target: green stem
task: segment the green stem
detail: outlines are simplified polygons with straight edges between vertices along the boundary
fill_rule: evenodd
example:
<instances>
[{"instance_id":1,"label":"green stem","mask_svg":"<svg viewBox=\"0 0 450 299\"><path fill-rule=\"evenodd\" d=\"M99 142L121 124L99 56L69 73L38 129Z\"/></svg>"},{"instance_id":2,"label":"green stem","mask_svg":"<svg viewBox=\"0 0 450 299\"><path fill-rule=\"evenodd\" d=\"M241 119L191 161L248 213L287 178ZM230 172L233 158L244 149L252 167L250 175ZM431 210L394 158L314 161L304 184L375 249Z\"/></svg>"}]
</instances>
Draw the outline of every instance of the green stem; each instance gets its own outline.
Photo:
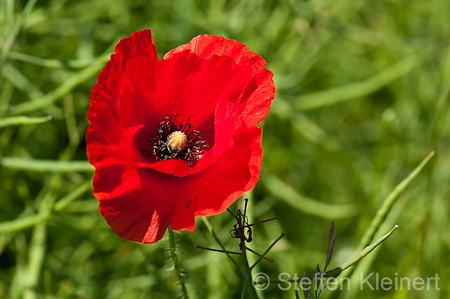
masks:
<instances>
[{"instance_id":1,"label":"green stem","mask_svg":"<svg viewBox=\"0 0 450 299\"><path fill-rule=\"evenodd\" d=\"M83 160L77 161L51 160L28 159L24 158L12 157L5 157L0 160L0 165L6 168L22 170L28 171L43 172L87 172L91 173L95 170L88 162Z\"/></svg>"},{"instance_id":2,"label":"green stem","mask_svg":"<svg viewBox=\"0 0 450 299\"><path fill-rule=\"evenodd\" d=\"M366 256L389 237L398 227L398 225L395 225L389 232L377 240L377 241L370 245L364 248L360 253L349 260L340 266L325 273L325 277L336 277L343 271L359 262L360 260Z\"/></svg>"},{"instance_id":3,"label":"green stem","mask_svg":"<svg viewBox=\"0 0 450 299\"><path fill-rule=\"evenodd\" d=\"M28 215L25 217L20 216L10 221L0 222L0 234L10 234L39 224L48 220L52 217L52 213L49 209L45 211L42 211L33 215ZM91 188L91 181L87 181L76 189L64 197L54 204L53 209L55 212L59 212L63 210L78 198Z\"/></svg>"},{"instance_id":4,"label":"green stem","mask_svg":"<svg viewBox=\"0 0 450 299\"><path fill-rule=\"evenodd\" d=\"M207 218L205 217L201 217L205 225L209 231L212 235L215 240L219 245L227 256L227 257L232 263L234 267L235 271L238 276L241 276L241 272L237 264L227 251L222 243L217 236L211 224Z\"/></svg>"},{"instance_id":5,"label":"green stem","mask_svg":"<svg viewBox=\"0 0 450 299\"><path fill-rule=\"evenodd\" d=\"M395 80L404 76L425 62L428 57L423 58L423 57L417 55L413 55L383 70L369 78L361 81L309 94L302 96L301 101L297 101L296 107L292 110L303 110L303 111L315 109L358 98L362 98L380 89Z\"/></svg>"},{"instance_id":6,"label":"green stem","mask_svg":"<svg viewBox=\"0 0 450 299\"><path fill-rule=\"evenodd\" d=\"M94 59L88 59L68 60L46 59L26 54L18 52L11 51L8 56L9 59L11 59L29 63L49 68L56 69L60 69L69 67L72 68L84 68L89 66L93 63ZM109 60L109 55L108 58Z\"/></svg>"},{"instance_id":7,"label":"green stem","mask_svg":"<svg viewBox=\"0 0 450 299\"><path fill-rule=\"evenodd\" d=\"M394 189L386 198L383 203L381 207L377 212L375 217L372 222L370 226L364 235L360 245L360 249L365 247L372 242L374 236L385 219L387 215L396 201L399 197L409 185L414 178L421 172L424 167L436 153L433 151L427 155L427 156L408 176L394 188Z\"/></svg>"},{"instance_id":8,"label":"green stem","mask_svg":"<svg viewBox=\"0 0 450 299\"><path fill-rule=\"evenodd\" d=\"M241 295L241 299L248 298L253 299L257 299L259 298L254 287L252 278L251 269L249 265L246 253L246 247L244 246L242 250L242 254L241 254L243 262L243 265L245 269L245 277ZM245 296L246 292L249 297Z\"/></svg>"},{"instance_id":9,"label":"green stem","mask_svg":"<svg viewBox=\"0 0 450 299\"><path fill-rule=\"evenodd\" d=\"M36 117L16 116L11 116L13 117L9 117L1 119L0 120L0 128L11 126L22 125L29 125L38 124L50 121L51 120L51 116L45 117Z\"/></svg>"},{"instance_id":10,"label":"green stem","mask_svg":"<svg viewBox=\"0 0 450 299\"><path fill-rule=\"evenodd\" d=\"M46 221L51 218L51 213L47 211L45 211L37 214L33 215L23 218L18 218L10 221L2 222L0 224L0 234L7 234L22 230L39 224Z\"/></svg>"},{"instance_id":11,"label":"green stem","mask_svg":"<svg viewBox=\"0 0 450 299\"><path fill-rule=\"evenodd\" d=\"M4 42L1 53L0 54L0 67L2 66L6 59L17 37L27 18L34 7L35 3L36 5L37 0L29 0L25 6L19 18L15 23L11 31Z\"/></svg>"},{"instance_id":12,"label":"green stem","mask_svg":"<svg viewBox=\"0 0 450 299\"><path fill-rule=\"evenodd\" d=\"M30 245L29 254L29 259L27 271L27 276L25 280L25 285L24 294L23 298L28 299L33 299L38 298L37 292L35 290L38 284L40 278L40 274L42 270L46 249L46 230L47 223L41 223L34 228L32 240Z\"/></svg>"},{"instance_id":13,"label":"green stem","mask_svg":"<svg viewBox=\"0 0 450 299\"><path fill-rule=\"evenodd\" d=\"M308 275L308 277L313 277L318 274L322 277L335 277L339 276L342 272L357 263L371 252L388 238L392 235L392 233L399 227L396 224L390 231L377 240L377 241L363 249L361 252L341 265L335 268L324 273L316 273ZM295 280L290 280L290 282L300 282L303 277ZM287 282L286 281L272 280L271 283Z\"/></svg>"},{"instance_id":14,"label":"green stem","mask_svg":"<svg viewBox=\"0 0 450 299\"><path fill-rule=\"evenodd\" d=\"M189 298L185 284L184 278L182 272L178 257L178 255L176 249L176 245L175 238L173 230L170 227L168 228L170 252L170 257L172 261L175 273L177 277L178 283L180 285L182 298L188 299Z\"/></svg>"},{"instance_id":15,"label":"green stem","mask_svg":"<svg viewBox=\"0 0 450 299\"><path fill-rule=\"evenodd\" d=\"M382 206L378 210L375 217L372 221L369 227L366 231L360 243L359 251L363 249L372 242L373 238L378 231L381 225L383 225L387 216L391 211L394 205L399 197L405 190L409 185L413 179L415 179L435 154L434 151L427 155L424 159L404 180L400 182L388 196L384 199ZM352 268L342 274L343 277L352 277L354 269L356 268ZM333 292L335 292L340 288L336 288Z\"/></svg>"},{"instance_id":16,"label":"green stem","mask_svg":"<svg viewBox=\"0 0 450 299\"><path fill-rule=\"evenodd\" d=\"M11 113L16 114L29 113L48 106L52 104L57 100L61 98L68 93L74 88L80 84L91 78L101 70L104 66L105 61L109 60L109 55L103 55L98 57L94 60L90 66L78 72L72 76L68 78L58 87L52 91L38 98L19 104L15 106L11 107Z\"/></svg>"},{"instance_id":17,"label":"green stem","mask_svg":"<svg viewBox=\"0 0 450 299\"><path fill-rule=\"evenodd\" d=\"M73 191L68 194L55 203L54 207L54 211L61 211L63 210L70 205L73 201L77 199L86 192L92 188L92 182L89 180L78 187Z\"/></svg>"}]
</instances>

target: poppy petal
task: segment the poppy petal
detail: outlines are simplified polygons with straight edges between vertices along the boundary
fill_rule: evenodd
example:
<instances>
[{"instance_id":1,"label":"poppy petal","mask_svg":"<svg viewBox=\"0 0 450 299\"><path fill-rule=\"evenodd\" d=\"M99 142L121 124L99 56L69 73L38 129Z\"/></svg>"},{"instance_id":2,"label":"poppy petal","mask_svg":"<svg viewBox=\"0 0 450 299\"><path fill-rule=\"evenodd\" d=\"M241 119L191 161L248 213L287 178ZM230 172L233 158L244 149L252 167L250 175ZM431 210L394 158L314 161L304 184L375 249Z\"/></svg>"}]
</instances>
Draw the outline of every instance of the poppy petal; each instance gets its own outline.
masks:
<instances>
[{"instance_id":1,"label":"poppy petal","mask_svg":"<svg viewBox=\"0 0 450 299\"><path fill-rule=\"evenodd\" d=\"M122 80L125 68L128 60L134 57L145 57L149 59L157 60L156 48L152 37L151 30L145 30L133 33L132 36L121 40L115 47L116 54L112 54L110 60L98 76L98 82L92 89L89 111L87 115L90 125L86 133L87 153L90 161L102 160L108 151L108 145L119 143L122 130L117 113L118 110L117 103L122 84Z\"/></svg>"},{"instance_id":2,"label":"poppy petal","mask_svg":"<svg viewBox=\"0 0 450 299\"><path fill-rule=\"evenodd\" d=\"M208 59L216 55L228 57L232 59L236 64L241 65L248 64L252 66L252 74L253 78L252 83L248 87L242 102L242 118L249 126L256 125L266 117L269 111L271 102L274 98L275 94L275 89L272 78L273 74L265 68L266 62L262 57L247 49L247 47L238 41L227 39L218 36L206 35L199 35L193 39L187 44L180 46L166 54L163 59L168 59L180 52L188 50L194 53L204 59Z\"/></svg>"},{"instance_id":3,"label":"poppy petal","mask_svg":"<svg viewBox=\"0 0 450 299\"><path fill-rule=\"evenodd\" d=\"M168 175L161 174L152 170L144 169L127 168L124 172L121 178L120 186L135 185L138 181L140 188L133 188L125 192L118 194L111 194L111 196L100 198L100 212L114 231L120 236L126 239L136 241L143 243L154 243L162 238L173 216L175 204L179 195L177 185L173 178Z\"/></svg>"},{"instance_id":4,"label":"poppy petal","mask_svg":"<svg viewBox=\"0 0 450 299\"><path fill-rule=\"evenodd\" d=\"M245 192L253 189L259 178L262 158L261 139L262 136L260 128L241 128L236 136L234 140L235 146L227 154L223 156L208 168L194 176L190 176L184 181L186 193L185 201L179 201L173 218L170 224L172 228L176 230L185 229L192 231L195 229L195 216L209 216L218 214L222 212L235 201Z\"/></svg>"},{"instance_id":5,"label":"poppy petal","mask_svg":"<svg viewBox=\"0 0 450 299\"><path fill-rule=\"evenodd\" d=\"M234 102L241 102L244 95L253 79L251 75L252 69L249 65L238 66L230 58L215 56L209 59L200 59L192 53L186 51L178 54L167 60L161 60L156 63L150 59L136 58L129 61L125 74L118 108L121 122L132 121L127 126L135 125L139 123L147 123L155 128L155 123L149 123L149 119L156 119L162 121L167 117L177 116L177 122L192 124L195 128L202 127L213 115L215 107L220 100L224 99ZM133 114L133 118L128 117Z\"/></svg>"},{"instance_id":6,"label":"poppy petal","mask_svg":"<svg viewBox=\"0 0 450 299\"><path fill-rule=\"evenodd\" d=\"M151 30L146 29L138 32L134 32L131 37L124 38L116 45L115 50L116 54L113 54L111 58L112 62L117 66L121 73L125 73L126 65L129 59L136 57L144 57L149 58L153 60L157 60L157 54L155 45L152 37Z\"/></svg>"}]
</instances>

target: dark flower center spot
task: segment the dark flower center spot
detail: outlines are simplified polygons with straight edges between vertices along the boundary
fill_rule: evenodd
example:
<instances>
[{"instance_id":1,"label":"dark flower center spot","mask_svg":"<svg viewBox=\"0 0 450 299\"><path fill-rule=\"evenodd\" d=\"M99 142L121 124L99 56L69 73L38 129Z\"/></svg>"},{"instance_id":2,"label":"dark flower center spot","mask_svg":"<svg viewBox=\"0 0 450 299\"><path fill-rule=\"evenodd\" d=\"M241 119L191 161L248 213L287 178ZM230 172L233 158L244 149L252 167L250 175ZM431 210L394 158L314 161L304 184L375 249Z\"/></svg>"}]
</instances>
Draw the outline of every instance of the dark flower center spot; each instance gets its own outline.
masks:
<instances>
[{"instance_id":1,"label":"dark flower center spot","mask_svg":"<svg viewBox=\"0 0 450 299\"><path fill-rule=\"evenodd\" d=\"M189 166L193 166L209 148L209 146L203 138L201 133L198 131L193 129L193 126L189 123L189 119L185 124L180 123L176 126L176 115L172 118L167 117L158 125L157 132L148 140L152 145L153 151L142 150L142 152L145 156L149 157L153 156L157 161L171 159L176 159L185 160Z\"/></svg>"}]
</instances>

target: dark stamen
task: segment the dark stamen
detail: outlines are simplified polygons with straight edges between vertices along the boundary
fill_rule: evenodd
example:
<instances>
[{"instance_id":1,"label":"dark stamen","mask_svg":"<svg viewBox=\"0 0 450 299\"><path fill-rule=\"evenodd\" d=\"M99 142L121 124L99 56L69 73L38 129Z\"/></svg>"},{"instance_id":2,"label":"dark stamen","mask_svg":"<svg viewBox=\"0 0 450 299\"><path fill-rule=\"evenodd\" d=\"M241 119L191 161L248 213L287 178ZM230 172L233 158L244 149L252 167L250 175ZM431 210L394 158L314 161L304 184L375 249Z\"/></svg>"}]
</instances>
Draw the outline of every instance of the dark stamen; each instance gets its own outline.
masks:
<instances>
[{"instance_id":1,"label":"dark stamen","mask_svg":"<svg viewBox=\"0 0 450 299\"><path fill-rule=\"evenodd\" d=\"M174 115L172 118L166 117L158 126L157 133L147 140L152 144L153 151L151 152L147 150L142 150L143 155L149 157L154 156L156 160L179 159L186 160L189 166L193 166L199 159L209 148L209 146L203 138L201 132L191 129L194 127L189 123L190 117L184 124L180 122L177 126L175 122L178 115ZM170 149L168 142L169 135L177 131L181 131L186 135L187 139L186 147L180 151L174 151Z\"/></svg>"}]
</instances>

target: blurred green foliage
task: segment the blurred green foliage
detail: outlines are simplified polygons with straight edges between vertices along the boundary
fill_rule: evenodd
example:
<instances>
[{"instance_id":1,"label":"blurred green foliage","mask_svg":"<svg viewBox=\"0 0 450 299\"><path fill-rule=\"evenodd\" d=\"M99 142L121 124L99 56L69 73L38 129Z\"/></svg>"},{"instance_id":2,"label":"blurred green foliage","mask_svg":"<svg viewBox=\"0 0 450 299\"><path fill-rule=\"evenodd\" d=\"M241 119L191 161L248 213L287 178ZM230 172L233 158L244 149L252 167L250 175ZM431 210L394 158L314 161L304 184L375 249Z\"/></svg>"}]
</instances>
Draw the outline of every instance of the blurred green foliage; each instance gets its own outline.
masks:
<instances>
[{"instance_id":1,"label":"blurred green foliage","mask_svg":"<svg viewBox=\"0 0 450 299\"><path fill-rule=\"evenodd\" d=\"M317 263L323 264L326 258L328 224L335 219L337 240L332 266L337 266L352 256L385 197L430 151L435 150L437 155L394 205L379 232L387 232L395 224L399 225L397 232L354 269L353 278L376 271L382 277L440 277L440 290L359 290L357 279L354 288L340 292L325 291L320 298L450 298L449 237L450 128L448 119L450 83L450 2L441 0L421 1L382 0L378 1L312 0L249 1L201 0L158 1L94 0L1 0L0 5L0 298L175 298L178 292L168 259L166 238L152 246L123 240L112 231L100 215L90 189L91 169L86 164L84 134L88 124L86 119L90 90L118 40L144 28L152 29L159 56L199 34L206 33L237 39L265 58L274 75L277 93L271 112L264 123L263 147L265 152L261 180L250 196L250 218L255 221L280 215L281 219L254 227L252 248L262 252L283 232L287 235L267 254L275 263L262 261L254 272L266 272L274 280L283 272L292 277L314 272ZM192 298L240 298L242 283L224 254L195 250L195 244L219 248L202 221L195 232L176 232L188 290ZM228 213L208 218L227 249L237 250L239 242L228 235L234 221ZM266 298L295 298L294 289L283 291L274 284L259 294Z\"/></svg>"}]
</instances>

